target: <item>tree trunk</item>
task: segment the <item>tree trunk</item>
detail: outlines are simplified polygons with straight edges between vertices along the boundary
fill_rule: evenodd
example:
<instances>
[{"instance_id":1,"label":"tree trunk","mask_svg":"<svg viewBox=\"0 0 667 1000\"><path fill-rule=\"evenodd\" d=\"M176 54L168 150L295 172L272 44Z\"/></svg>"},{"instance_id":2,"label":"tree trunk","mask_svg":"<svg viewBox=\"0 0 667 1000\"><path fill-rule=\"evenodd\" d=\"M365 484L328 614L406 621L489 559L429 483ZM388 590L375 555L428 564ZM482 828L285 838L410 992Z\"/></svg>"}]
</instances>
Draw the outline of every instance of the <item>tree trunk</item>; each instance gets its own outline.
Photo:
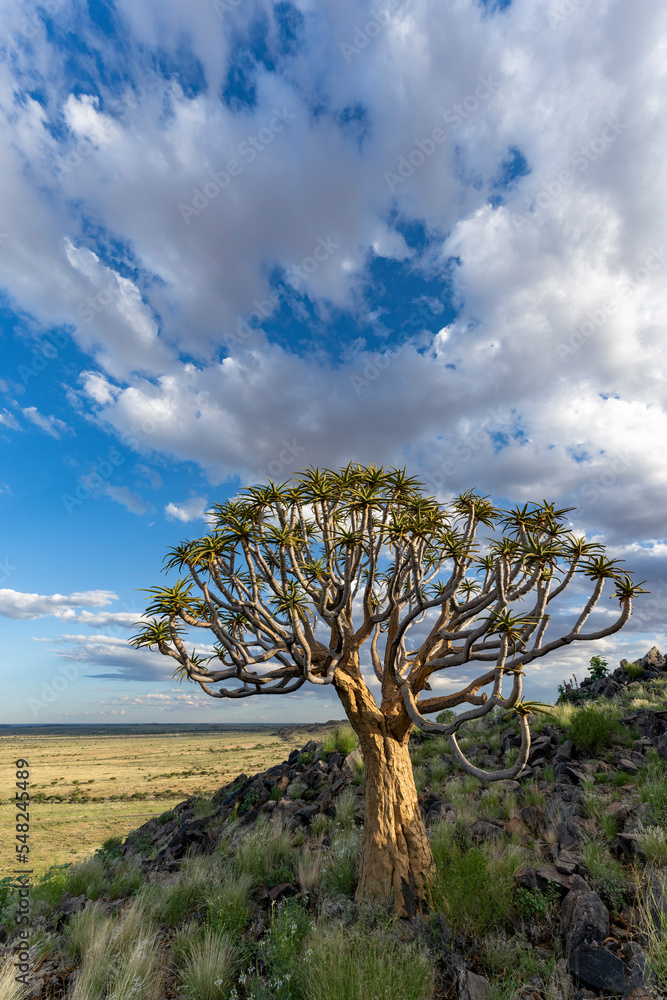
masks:
<instances>
[{"instance_id":1,"label":"tree trunk","mask_svg":"<svg viewBox=\"0 0 667 1000\"><path fill-rule=\"evenodd\" d=\"M372 719L361 719L357 730L365 765L365 803L363 849L357 895L357 899L393 896L398 915L410 917L423 912L426 903L427 881L434 871L433 858L419 806L408 745L409 733L399 740L390 735Z\"/></svg>"}]
</instances>

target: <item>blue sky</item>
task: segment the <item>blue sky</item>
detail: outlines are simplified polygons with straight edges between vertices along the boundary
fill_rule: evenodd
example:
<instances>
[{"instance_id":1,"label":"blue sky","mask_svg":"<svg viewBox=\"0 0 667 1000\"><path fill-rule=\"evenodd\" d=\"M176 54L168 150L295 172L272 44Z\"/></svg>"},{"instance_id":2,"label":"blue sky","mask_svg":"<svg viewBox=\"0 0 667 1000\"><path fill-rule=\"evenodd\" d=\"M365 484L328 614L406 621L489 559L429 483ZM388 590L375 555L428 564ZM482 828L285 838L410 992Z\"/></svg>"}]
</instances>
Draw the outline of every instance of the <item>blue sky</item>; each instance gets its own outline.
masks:
<instances>
[{"instance_id":1,"label":"blue sky","mask_svg":"<svg viewBox=\"0 0 667 1000\"><path fill-rule=\"evenodd\" d=\"M203 532L205 507L269 476L281 479L309 464L335 466L354 460L406 466L443 500L471 485L502 503L546 498L577 507L572 524L605 542L653 591L625 631L596 648L613 662L665 642L665 284L667 201L662 180L665 140L663 59L667 10L655 0L631 9L619 0L591 4L545 0L444 4L429 0L389 0L383 7L360 0L217 0L189 6L175 0L52 0L4 4L0 16L0 450L0 614L5 666L1 722L316 720L342 715L331 689L302 691L281 702L213 703L192 687L175 685L161 656L131 649L126 640L143 605L139 588L156 584L167 547ZM575 670L582 676L592 651L582 647L535 667L526 687L532 697L554 698L558 681Z\"/></svg>"}]
</instances>

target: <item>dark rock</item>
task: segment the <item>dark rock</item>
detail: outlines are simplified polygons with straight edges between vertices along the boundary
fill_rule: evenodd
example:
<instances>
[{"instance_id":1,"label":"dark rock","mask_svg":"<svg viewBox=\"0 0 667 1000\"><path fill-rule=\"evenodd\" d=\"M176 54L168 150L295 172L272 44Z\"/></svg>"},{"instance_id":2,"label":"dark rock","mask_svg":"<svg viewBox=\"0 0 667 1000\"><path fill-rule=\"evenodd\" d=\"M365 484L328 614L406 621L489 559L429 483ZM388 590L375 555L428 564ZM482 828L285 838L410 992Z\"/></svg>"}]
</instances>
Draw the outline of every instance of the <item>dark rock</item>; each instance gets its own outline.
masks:
<instances>
[{"instance_id":1,"label":"dark rock","mask_svg":"<svg viewBox=\"0 0 667 1000\"><path fill-rule=\"evenodd\" d=\"M61 898L59 903L54 910L53 915L56 920L56 926L59 931L65 921L71 916L84 910L87 904L91 902L84 894L77 897L72 896L69 892L65 892Z\"/></svg>"},{"instance_id":2,"label":"dark rock","mask_svg":"<svg viewBox=\"0 0 667 1000\"><path fill-rule=\"evenodd\" d=\"M572 975L588 986L618 995L625 991L626 981L625 966L621 959L605 948L588 945L580 945L569 957L569 968Z\"/></svg>"},{"instance_id":3,"label":"dark rock","mask_svg":"<svg viewBox=\"0 0 667 1000\"><path fill-rule=\"evenodd\" d=\"M557 749L555 755L555 761L560 762L568 762L572 759L574 748L574 744L572 740L565 740Z\"/></svg>"},{"instance_id":4,"label":"dark rock","mask_svg":"<svg viewBox=\"0 0 667 1000\"><path fill-rule=\"evenodd\" d=\"M492 823L482 820L478 820L470 826L470 833L473 839L480 841L495 840L501 838L501 832L500 828Z\"/></svg>"},{"instance_id":5,"label":"dark rock","mask_svg":"<svg viewBox=\"0 0 667 1000\"><path fill-rule=\"evenodd\" d=\"M547 886L556 884L566 893L570 891L571 887L571 877L563 873L554 865L543 865L537 871L538 880Z\"/></svg>"},{"instance_id":6,"label":"dark rock","mask_svg":"<svg viewBox=\"0 0 667 1000\"><path fill-rule=\"evenodd\" d=\"M596 892L582 891L579 887L579 881L574 882L578 877L574 876L572 888L563 901L561 912L561 933L563 937L566 956L570 956L581 946L598 945L609 936L610 930L609 912Z\"/></svg>"},{"instance_id":7,"label":"dark rock","mask_svg":"<svg viewBox=\"0 0 667 1000\"><path fill-rule=\"evenodd\" d=\"M459 994L460 1000L486 1000L489 989L489 982L486 978L467 971L464 976L460 987Z\"/></svg>"},{"instance_id":8,"label":"dark rock","mask_svg":"<svg viewBox=\"0 0 667 1000\"><path fill-rule=\"evenodd\" d=\"M653 987L651 968L646 955L641 949L637 947L630 963L630 975L626 989L626 1000L651 1000L656 996Z\"/></svg>"},{"instance_id":9,"label":"dark rock","mask_svg":"<svg viewBox=\"0 0 667 1000\"><path fill-rule=\"evenodd\" d=\"M584 771L572 765L565 762L561 762L556 765L555 771L557 780L563 782L568 782L575 785L580 785L587 777Z\"/></svg>"},{"instance_id":10,"label":"dark rock","mask_svg":"<svg viewBox=\"0 0 667 1000\"><path fill-rule=\"evenodd\" d=\"M533 890L537 889L539 884L537 871L534 867L530 866L515 872L514 879L517 885L525 889Z\"/></svg>"},{"instance_id":11,"label":"dark rock","mask_svg":"<svg viewBox=\"0 0 667 1000\"><path fill-rule=\"evenodd\" d=\"M307 805L297 811L295 816L304 820L306 825L308 825L315 814L319 812L319 806L316 802L312 804Z\"/></svg>"},{"instance_id":12,"label":"dark rock","mask_svg":"<svg viewBox=\"0 0 667 1000\"><path fill-rule=\"evenodd\" d=\"M541 810L535 806L525 806L520 811L519 815L522 821L530 830L534 832L540 829L544 823L544 816Z\"/></svg>"},{"instance_id":13,"label":"dark rock","mask_svg":"<svg viewBox=\"0 0 667 1000\"><path fill-rule=\"evenodd\" d=\"M585 831L578 817L571 817L557 825L555 830L558 842L561 849L568 850L576 846L581 842L585 835Z\"/></svg>"}]
</instances>

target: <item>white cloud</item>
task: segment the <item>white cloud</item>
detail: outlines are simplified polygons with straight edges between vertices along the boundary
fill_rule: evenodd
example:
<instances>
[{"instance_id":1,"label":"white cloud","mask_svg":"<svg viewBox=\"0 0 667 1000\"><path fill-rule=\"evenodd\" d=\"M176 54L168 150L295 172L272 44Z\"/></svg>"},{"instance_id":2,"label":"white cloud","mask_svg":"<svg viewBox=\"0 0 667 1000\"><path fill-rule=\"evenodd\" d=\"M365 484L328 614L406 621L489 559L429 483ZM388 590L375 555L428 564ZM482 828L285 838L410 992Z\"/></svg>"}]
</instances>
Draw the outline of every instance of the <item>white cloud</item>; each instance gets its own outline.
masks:
<instances>
[{"instance_id":1,"label":"white cloud","mask_svg":"<svg viewBox=\"0 0 667 1000\"><path fill-rule=\"evenodd\" d=\"M0 425L4 426L12 430L17 430L20 426L14 416L6 409L0 410Z\"/></svg>"},{"instance_id":2,"label":"white cloud","mask_svg":"<svg viewBox=\"0 0 667 1000\"><path fill-rule=\"evenodd\" d=\"M151 505L145 502L142 497L132 491L127 487L111 485L105 482L102 492L111 499L123 505L131 512L137 515L142 515L146 513L151 513L155 510Z\"/></svg>"},{"instance_id":3,"label":"white cloud","mask_svg":"<svg viewBox=\"0 0 667 1000\"><path fill-rule=\"evenodd\" d=\"M83 592L76 592L69 595L43 595L24 593L9 589L0 589L0 616L24 620L37 618L49 615L58 615L62 610L75 607L85 607L90 606L97 607L109 604L118 598L112 591L98 590Z\"/></svg>"},{"instance_id":4,"label":"white cloud","mask_svg":"<svg viewBox=\"0 0 667 1000\"><path fill-rule=\"evenodd\" d=\"M179 504L171 502L165 506L165 514L169 520L177 519L185 523L195 520L206 520L205 516L205 512L208 506L208 501L206 498L194 496Z\"/></svg>"},{"instance_id":5,"label":"white cloud","mask_svg":"<svg viewBox=\"0 0 667 1000\"><path fill-rule=\"evenodd\" d=\"M44 415L39 412L36 407L32 406L26 408L22 408L23 415L30 421L50 436L59 439L62 432L69 430L67 424L60 419L52 415Z\"/></svg>"}]
</instances>

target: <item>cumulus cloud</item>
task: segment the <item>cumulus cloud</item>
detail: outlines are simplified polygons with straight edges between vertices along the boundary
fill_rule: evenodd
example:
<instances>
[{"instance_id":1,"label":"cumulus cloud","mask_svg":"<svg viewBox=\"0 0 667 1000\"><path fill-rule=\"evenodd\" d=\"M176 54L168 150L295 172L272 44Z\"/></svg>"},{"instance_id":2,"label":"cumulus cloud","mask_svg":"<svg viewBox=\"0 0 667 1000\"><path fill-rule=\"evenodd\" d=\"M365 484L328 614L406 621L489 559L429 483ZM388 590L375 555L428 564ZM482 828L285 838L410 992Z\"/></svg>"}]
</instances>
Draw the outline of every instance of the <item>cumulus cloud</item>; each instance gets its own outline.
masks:
<instances>
[{"instance_id":1,"label":"cumulus cloud","mask_svg":"<svg viewBox=\"0 0 667 1000\"><path fill-rule=\"evenodd\" d=\"M101 590L82 592L76 592L66 596L58 594L44 596L44 595L24 593L9 589L0 589L0 616L25 620L43 617L49 615L59 615L61 611L71 608L92 606L97 607L109 604L118 599L117 595L111 591Z\"/></svg>"},{"instance_id":2,"label":"cumulus cloud","mask_svg":"<svg viewBox=\"0 0 667 1000\"><path fill-rule=\"evenodd\" d=\"M478 0L465 0L446 12L433 0L404 3L363 47L355 41L374 8L370 3L294 3L293 44L282 46L276 4L240 4L231 18L218 19L211 4L193 11L172 0L117 1L124 42L121 56L69 7L59 11L56 30L77 32L124 81L112 93L102 80L87 94L69 77L65 56L38 25L31 49L20 45L0 67L0 115L3 229L0 257L9 297L45 324L68 323L79 348L90 357L77 396L87 416L119 436L147 460L156 454L198 463L212 483L285 478L307 464L334 465L353 460L408 464L441 499L473 485L502 502L549 498L578 508L572 523L626 550L627 566L649 574L653 591L667 575L664 520L667 358L665 284L667 203L660 154L666 143L664 46L667 10L658 0L634 8L615 0L580 5L559 19L547 1L516 0L495 17ZM383 282L368 260L412 274L422 320L406 329L373 299ZM246 66L246 104L220 98L237 66L235 39L248 39L260 22L275 63ZM303 325L303 340L280 338L270 323L282 308ZM170 52L188 72L148 76L152 52ZM165 514L184 522L201 516L200 497L167 504ZM109 487L109 495L140 515L150 508L129 487ZM416 285L419 278L438 283L455 318L443 320L440 298ZM7 37L20 35L18 13L10 6L0 15ZM339 347L328 342L342 317L353 332ZM636 628L664 628L657 606Z\"/></svg>"},{"instance_id":3,"label":"cumulus cloud","mask_svg":"<svg viewBox=\"0 0 667 1000\"><path fill-rule=\"evenodd\" d=\"M168 519L173 520L175 519L185 523L195 520L206 520L205 514L208 504L208 499L201 497L192 497L180 504L171 502L165 506L165 513Z\"/></svg>"}]
</instances>

